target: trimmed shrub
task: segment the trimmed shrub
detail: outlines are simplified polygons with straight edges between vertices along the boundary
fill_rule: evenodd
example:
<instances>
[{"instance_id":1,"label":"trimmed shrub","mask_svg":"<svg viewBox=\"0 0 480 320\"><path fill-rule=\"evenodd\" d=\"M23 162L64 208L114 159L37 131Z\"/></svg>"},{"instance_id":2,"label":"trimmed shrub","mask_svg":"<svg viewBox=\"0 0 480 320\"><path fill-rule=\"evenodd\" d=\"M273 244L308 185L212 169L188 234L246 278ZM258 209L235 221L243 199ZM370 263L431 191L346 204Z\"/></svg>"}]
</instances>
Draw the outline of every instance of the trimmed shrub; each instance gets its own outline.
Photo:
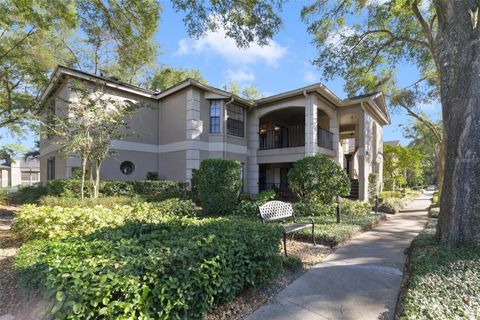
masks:
<instances>
[{"instance_id":1,"label":"trimmed shrub","mask_svg":"<svg viewBox=\"0 0 480 320\"><path fill-rule=\"evenodd\" d=\"M243 219L221 218L211 219L167 218L157 224L129 223L119 228L105 229L87 236L56 241L45 241L28 243L21 248L16 258L15 268L19 282L31 291L35 286L48 293L53 301L51 312L54 318L83 319L202 319L213 306L232 299L245 288L261 285L273 279L281 269L283 260L279 253L279 244L282 234L281 228L273 224L263 225L257 222L248 222Z\"/></svg>"},{"instance_id":2,"label":"trimmed shrub","mask_svg":"<svg viewBox=\"0 0 480 320\"><path fill-rule=\"evenodd\" d=\"M293 204L293 208L296 215L310 217L335 215L335 211L336 205L334 204L324 204L320 202L299 202Z\"/></svg>"},{"instance_id":3,"label":"trimmed shrub","mask_svg":"<svg viewBox=\"0 0 480 320\"><path fill-rule=\"evenodd\" d=\"M206 214L232 214L237 205L242 183L241 178L241 165L238 161L219 159L208 159L202 161L197 175L199 199Z\"/></svg>"},{"instance_id":4,"label":"trimmed shrub","mask_svg":"<svg viewBox=\"0 0 480 320\"><path fill-rule=\"evenodd\" d=\"M169 199L161 202L151 203L141 202L130 205L115 205L110 208L98 205L90 208L83 206L64 207L56 206L52 207L46 206L26 205L17 213L13 222L13 226L12 230L20 237L25 240L44 239L56 239L89 234L101 228L119 226L129 220L153 223L160 221L164 218L170 216L193 216L196 212L194 203L190 200L173 199Z\"/></svg>"},{"instance_id":5,"label":"trimmed shrub","mask_svg":"<svg viewBox=\"0 0 480 320\"><path fill-rule=\"evenodd\" d=\"M324 203L331 203L335 196L347 196L350 191L350 181L345 171L332 160L322 155L317 155L306 157L294 163L292 168L288 173L288 181L291 188L300 199L305 202L313 202L320 201Z\"/></svg>"},{"instance_id":6,"label":"trimmed shrub","mask_svg":"<svg viewBox=\"0 0 480 320\"><path fill-rule=\"evenodd\" d=\"M240 201L236 208L234 212L237 215L248 217L255 217L259 218L259 207L265 203L269 201L274 199L276 195L275 191L271 190L263 191L257 194L255 200L249 199L245 199Z\"/></svg>"},{"instance_id":7,"label":"trimmed shrub","mask_svg":"<svg viewBox=\"0 0 480 320\"><path fill-rule=\"evenodd\" d=\"M9 202L13 204L24 204L37 203L43 196L47 194L46 188L41 186L27 186L21 188L16 192L9 195Z\"/></svg>"},{"instance_id":8,"label":"trimmed shrub","mask_svg":"<svg viewBox=\"0 0 480 320\"><path fill-rule=\"evenodd\" d=\"M115 181L101 181L100 188L100 195L108 197L117 196L122 196L133 197L139 195L149 200L155 201L159 201L171 198L184 198L187 193L188 184L186 183L167 180L151 181L126 181L119 180ZM81 180L58 179L60 180L49 180L46 185L47 194L51 196L75 198L73 197L79 197L80 194ZM88 188L85 188L85 196L89 196Z\"/></svg>"},{"instance_id":9,"label":"trimmed shrub","mask_svg":"<svg viewBox=\"0 0 480 320\"><path fill-rule=\"evenodd\" d=\"M342 210L344 214L365 215L370 214L371 210L371 205L372 204L361 201L355 201L348 199L342 199L340 204L341 208L341 212Z\"/></svg>"},{"instance_id":10,"label":"trimmed shrub","mask_svg":"<svg viewBox=\"0 0 480 320\"><path fill-rule=\"evenodd\" d=\"M151 172L147 172L146 179L148 181L157 181L159 180L158 173L159 172L153 171L149 171Z\"/></svg>"}]
</instances>

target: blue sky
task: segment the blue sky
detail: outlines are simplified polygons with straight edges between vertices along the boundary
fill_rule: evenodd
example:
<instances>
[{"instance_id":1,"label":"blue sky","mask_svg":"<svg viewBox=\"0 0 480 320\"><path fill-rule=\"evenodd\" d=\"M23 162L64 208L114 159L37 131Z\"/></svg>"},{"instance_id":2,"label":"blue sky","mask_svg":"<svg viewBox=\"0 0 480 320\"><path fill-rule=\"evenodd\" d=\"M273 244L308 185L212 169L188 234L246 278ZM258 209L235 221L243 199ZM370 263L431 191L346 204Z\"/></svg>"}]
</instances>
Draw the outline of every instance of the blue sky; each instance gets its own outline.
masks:
<instances>
[{"instance_id":1,"label":"blue sky","mask_svg":"<svg viewBox=\"0 0 480 320\"><path fill-rule=\"evenodd\" d=\"M199 69L210 85L222 87L231 81L235 81L242 85L255 84L263 95L268 95L308 85L317 82L321 82L320 71L311 65L311 61L316 57L317 51L311 43L312 37L306 30L306 26L300 19L300 10L303 5L302 1L285 4L282 16L284 23L282 30L273 40L269 46L260 47L255 45L245 50L237 49L233 40L224 38L222 31L207 34L204 38L197 40L188 38L182 19L184 14L173 11L170 1L161 1L163 8L159 29L155 39L161 49L156 63L177 67ZM401 140L403 145L409 142L402 137L402 129L398 126L408 124L410 118L403 112L392 112L392 125L384 127L384 140ZM418 74L415 68L406 64L401 64L397 77L400 85L408 85L418 79ZM32 148L35 137L31 133L24 138L17 138L9 137L4 131L0 131L2 138L0 145L8 143L19 143ZM323 83L341 98L346 98L342 78ZM423 111L435 119L440 117L441 109L439 104L421 106Z\"/></svg>"}]
</instances>

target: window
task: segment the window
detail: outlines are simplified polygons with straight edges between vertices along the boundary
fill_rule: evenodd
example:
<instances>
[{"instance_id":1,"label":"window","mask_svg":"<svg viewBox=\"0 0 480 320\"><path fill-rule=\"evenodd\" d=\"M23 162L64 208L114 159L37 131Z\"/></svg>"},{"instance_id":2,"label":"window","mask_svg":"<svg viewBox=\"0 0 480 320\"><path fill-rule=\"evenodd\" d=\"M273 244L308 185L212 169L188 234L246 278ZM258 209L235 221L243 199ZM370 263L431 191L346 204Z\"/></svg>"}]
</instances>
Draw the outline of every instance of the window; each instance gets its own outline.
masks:
<instances>
[{"instance_id":1,"label":"window","mask_svg":"<svg viewBox=\"0 0 480 320\"><path fill-rule=\"evenodd\" d=\"M31 175L30 172L21 172L21 179L22 181L26 181L29 182L30 180Z\"/></svg>"},{"instance_id":2,"label":"window","mask_svg":"<svg viewBox=\"0 0 480 320\"><path fill-rule=\"evenodd\" d=\"M221 102L219 101L212 101L210 107L210 133L220 133L220 120Z\"/></svg>"},{"instance_id":3,"label":"window","mask_svg":"<svg viewBox=\"0 0 480 320\"><path fill-rule=\"evenodd\" d=\"M227 108L227 133L230 135L238 136L240 137L244 137L244 110L242 107L234 105L229 105Z\"/></svg>"},{"instance_id":4,"label":"window","mask_svg":"<svg viewBox=\"0 0 480 320\"><path fill-rule=\"evenodd\" d=\"M54 180L55 178L55 158L51 158L47 160L47 180Z\"/></svg>"},{"instance_id":5,"label":"window","mask_svg":"<svg viewBox=\"0 0 480 320\"><path fill-rule=\"evenodd\" d=\"M125 161L121 163L120 168L121 172L125 175L129 175L134 172L135 167L133 163L130 161Z\"/></svg>"},{"instance_id":6,"label":"window","mask_svg":"<svg viewBox=\"0 0 480 320\"><path fill-rule=\"evenodd\" d=\"M31 175L31 181L34 182L38 182L39 180L39 172L32 172Z\"/></svg>"}]
</instances>

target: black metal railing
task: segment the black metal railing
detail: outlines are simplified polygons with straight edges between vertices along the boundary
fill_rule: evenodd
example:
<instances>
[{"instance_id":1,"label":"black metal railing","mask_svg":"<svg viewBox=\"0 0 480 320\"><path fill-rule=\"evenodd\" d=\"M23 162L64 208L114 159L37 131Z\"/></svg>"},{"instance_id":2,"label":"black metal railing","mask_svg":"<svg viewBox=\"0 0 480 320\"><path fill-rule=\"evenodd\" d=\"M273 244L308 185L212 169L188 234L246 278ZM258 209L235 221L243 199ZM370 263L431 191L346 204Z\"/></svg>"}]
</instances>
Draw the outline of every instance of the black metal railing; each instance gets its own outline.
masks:
<instances>
[{"instance_id":1,"label":"black metal railing","mask_svg":"<svg viewBox=\"0 0 480 320\"><path fill-rule=\"evenodd\" d=\"M286 127L278 127L278 128L261 132L260 133L259 149L261 150L281 148L296 147L305 145L305 126L301 125L296 126Z\"/></svg>"},{"instance_id":2,"label":"black metal railing","mask_svg":"<svg viewBox=\"0 0 480 320\"><path fill-rule=\"evenodd\" d=\"M278 199L292 201L296 200L296 196L290 188L283 186L282 187L280 183L260 183L259 186L259 192L260 192L268 190L274 190L276 193Z\"/></svg>"},{"instance_id":3,"label":"black metal railing","mask_svg":"<svg viewBox=\"0 0 480 320\"><path fill-rule=\"evenodd\" d=\"M317 134L317 143L319 147L325 148L331 150L333 150L333 133L329 131L322 128L318 127Z\"/></svg>"}]
</instances>

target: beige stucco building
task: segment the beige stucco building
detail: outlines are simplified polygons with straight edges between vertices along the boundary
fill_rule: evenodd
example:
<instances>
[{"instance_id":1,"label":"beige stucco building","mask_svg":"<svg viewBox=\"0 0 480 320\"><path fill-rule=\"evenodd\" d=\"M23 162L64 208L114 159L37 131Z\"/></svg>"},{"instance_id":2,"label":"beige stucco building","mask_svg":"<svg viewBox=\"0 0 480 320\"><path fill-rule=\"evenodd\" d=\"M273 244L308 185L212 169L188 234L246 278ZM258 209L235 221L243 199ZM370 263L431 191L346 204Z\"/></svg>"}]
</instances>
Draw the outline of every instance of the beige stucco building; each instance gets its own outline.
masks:
<instances>
[{"instance_id":1,"label":"beige stucco building","mask_svg":"<svg viewBox=\"0 0 480 320\"><path fill-rule=\"evenodd\" d=\"M208 158L220 158L238 160L243 164L244 191L254 193L274 187L281 192L288 190L287 174L293 163L303 157L320 153L331 158L346 170L353 183L353 189L358 188L358 197L363 200L368 197L367 180L369 173L377 173L380 180L382 176L383 126L391 123L382 92L342 100L320 83L253 101L244 99L225 91L189 79L161 92L157 92L137 87L112 79L101 77L65 67L59 66L55 72L43 98L57 114L66 113L68 102L76 98L69 86L73 80L80 80L89 83L101 83L107 96L139 103L140 107L131 119L129 129L135 133L120 141L111 141L116 154L106 160L102 166L102 179L145 180L148 172L156 172L161 179L190 181L193 169L199 167L201 161ZM42 182L51 179L68 178L72 176L72 169L81 165L78 156L61 154L54 138L42 137L40 149L41 174Z\"/></svg>"}]
</instances>

